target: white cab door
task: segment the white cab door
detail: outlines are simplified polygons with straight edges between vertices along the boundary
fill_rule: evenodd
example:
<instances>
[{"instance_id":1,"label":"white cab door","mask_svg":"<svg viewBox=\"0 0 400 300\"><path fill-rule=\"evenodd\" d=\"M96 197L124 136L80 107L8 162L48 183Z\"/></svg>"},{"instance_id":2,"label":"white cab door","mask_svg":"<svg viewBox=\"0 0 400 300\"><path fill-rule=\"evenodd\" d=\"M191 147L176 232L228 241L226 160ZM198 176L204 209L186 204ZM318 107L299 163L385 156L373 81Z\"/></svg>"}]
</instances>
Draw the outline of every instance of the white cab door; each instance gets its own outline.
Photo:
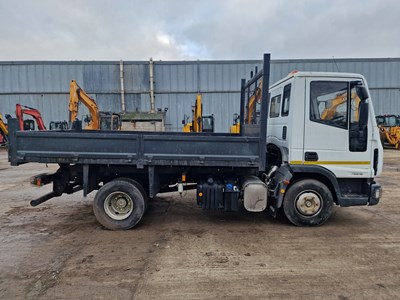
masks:
<instances>
[{"instance_id":1,"label":"white cab door","mask_svg":"<svg viewBox=\"0 0 400 300\"><path fill-rule=\"evenodd\" d=\"M357 125L358 119L358 108L359 100L355 94L350 80L339 78L332 79L324 77L320 78L314 77L306 79L305 107L304 118L304 143L303 160L294 163L313 165L320 165L330 170L339 178L343 178L372 177L371 146L369 141L364 149L350 147L350 143L349 128ZM368 127L366 140L370 141L371 131Z\"/></svg>"}]
</instances>

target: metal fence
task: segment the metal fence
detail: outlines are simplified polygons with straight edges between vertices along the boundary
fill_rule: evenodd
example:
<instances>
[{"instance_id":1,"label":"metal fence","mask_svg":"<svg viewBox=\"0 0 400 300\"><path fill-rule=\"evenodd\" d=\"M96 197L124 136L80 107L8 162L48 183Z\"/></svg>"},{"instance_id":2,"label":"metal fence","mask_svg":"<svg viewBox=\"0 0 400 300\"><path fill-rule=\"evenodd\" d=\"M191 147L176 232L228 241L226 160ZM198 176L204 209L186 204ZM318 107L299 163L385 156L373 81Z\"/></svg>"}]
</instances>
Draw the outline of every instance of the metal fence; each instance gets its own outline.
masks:
<instances>
[{"instance_id":1,"label":"metal fence","mask_svg":"<svg viewBox=\"0 0 400 300\"><path fill-rule=\"evenodd\" d=\"M119 112L122 108L121 102L120 61L104 62L72 61L70 62L0 62L0 113L15 115L15 103L19 103L40 109L46 125L53 120L68 120L69 81L74 78L82 88L95 99L101 110ZM203 106L204 114L215 114L216 132L227 132L233 121L233 114L239 112L240 84L241 78L249 78L250 71L261 67L261 61L186 61L172 62L154 61L155 101L155 109L168 109L166 116L166 130L180 132L184 115L190 115L198 91L203 94ZM353 59L319 60L274 60L271 65L271 83L284 77L293 70L308 71L334 71L360 73L367 78L374 102L376 114L392 113L400 114L400 58L393 59ZM123 65L123 76L126 111L148 111L150 107L150 87L149 62L125 61ZM83 107L79 111L80 116L87 114L87 110Z\"/></svg>"}]
</instances>

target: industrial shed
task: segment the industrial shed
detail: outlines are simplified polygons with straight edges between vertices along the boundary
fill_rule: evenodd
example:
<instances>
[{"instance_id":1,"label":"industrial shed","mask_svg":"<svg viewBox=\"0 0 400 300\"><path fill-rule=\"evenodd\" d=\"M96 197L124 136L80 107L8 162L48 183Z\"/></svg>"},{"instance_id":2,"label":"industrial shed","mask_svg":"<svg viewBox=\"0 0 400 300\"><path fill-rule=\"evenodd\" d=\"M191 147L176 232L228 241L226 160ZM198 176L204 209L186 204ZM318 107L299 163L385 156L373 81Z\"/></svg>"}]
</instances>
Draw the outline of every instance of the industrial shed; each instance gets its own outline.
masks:
<instances>
[{"instance_id":1,"label":"industrial shed","mask_svg":"<svg viewBox=\"0 0 400 300\"><path fill-rule=\"evenodd\" d=\"M68 119L69 82L74 78L96 102L102 111L121 112L124 103L127 112L145 112L150 110L150 82L149 61L48 61L20 62L0 62L0 113L14 115L15 104L19 103L39 109L47 126L51 120L61 121ZM203 93L203 107L205 115L213 113L215 117L215 127L217 132L228 132L233 122L233 113L239 113L240 82L241 78L249 78L250 72L261 66L261 60L245 60L241 61L154 61L154 80L155 108L165 113L165 127L167 131L181 131L183 115L190 115L197 92ZM308 71L334 71L360 73L366 77L372 94L376 114L400 114L400 58L380 58L378 59L325 59L273 60L271 64L271 83L284 77L293 70ZM88 112L82 106L79 113L80 117Z\"/></svg>"}]
</instances>

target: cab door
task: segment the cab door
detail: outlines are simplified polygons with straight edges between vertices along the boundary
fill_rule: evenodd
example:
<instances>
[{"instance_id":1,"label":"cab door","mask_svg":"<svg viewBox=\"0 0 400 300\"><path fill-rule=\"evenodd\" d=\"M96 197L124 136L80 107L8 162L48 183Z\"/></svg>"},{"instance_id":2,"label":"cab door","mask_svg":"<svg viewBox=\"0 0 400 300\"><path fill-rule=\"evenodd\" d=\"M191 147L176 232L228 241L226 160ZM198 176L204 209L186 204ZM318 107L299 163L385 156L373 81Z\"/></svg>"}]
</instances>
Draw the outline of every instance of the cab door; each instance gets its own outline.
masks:
<instances>
[{"instance_id":1,"label":"cab door","mask_svg":"<svg viewBox=\"0 0 400 300\"><path fill-rule=\"evenodd\" d=\"M370 140L372 128L366 128L363 132L365 135L365 144L361 145L354 145L354 135L359 133L358 122L360 117L359 112L360 100L357 96L355 84L353 79L318 77L306 78L306 84L304 130L304 147L302 164L311 165L320 165L330 170L339 178L343 178L372 177L371 149Z\"/></svg>"}]
</instances>

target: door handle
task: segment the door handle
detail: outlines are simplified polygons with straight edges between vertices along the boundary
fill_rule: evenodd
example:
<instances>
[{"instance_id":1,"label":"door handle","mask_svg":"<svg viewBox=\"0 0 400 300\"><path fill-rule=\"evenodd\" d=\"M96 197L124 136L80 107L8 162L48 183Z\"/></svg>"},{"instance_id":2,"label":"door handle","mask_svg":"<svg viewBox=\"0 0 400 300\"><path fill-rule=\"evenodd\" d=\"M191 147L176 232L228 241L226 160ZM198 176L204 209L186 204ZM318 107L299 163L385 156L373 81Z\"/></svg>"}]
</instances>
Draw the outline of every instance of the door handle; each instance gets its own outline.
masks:
<instances>
[{"instance_id":1,"label":"door handle","mask_svg":"<svg viewBox=\"0 0 400 300\"><path fill-rule=\"evenodd\" d=\"M315 152L305 152L305 161L318 161L318 154Z\"/></svg>"}]
</instances>

